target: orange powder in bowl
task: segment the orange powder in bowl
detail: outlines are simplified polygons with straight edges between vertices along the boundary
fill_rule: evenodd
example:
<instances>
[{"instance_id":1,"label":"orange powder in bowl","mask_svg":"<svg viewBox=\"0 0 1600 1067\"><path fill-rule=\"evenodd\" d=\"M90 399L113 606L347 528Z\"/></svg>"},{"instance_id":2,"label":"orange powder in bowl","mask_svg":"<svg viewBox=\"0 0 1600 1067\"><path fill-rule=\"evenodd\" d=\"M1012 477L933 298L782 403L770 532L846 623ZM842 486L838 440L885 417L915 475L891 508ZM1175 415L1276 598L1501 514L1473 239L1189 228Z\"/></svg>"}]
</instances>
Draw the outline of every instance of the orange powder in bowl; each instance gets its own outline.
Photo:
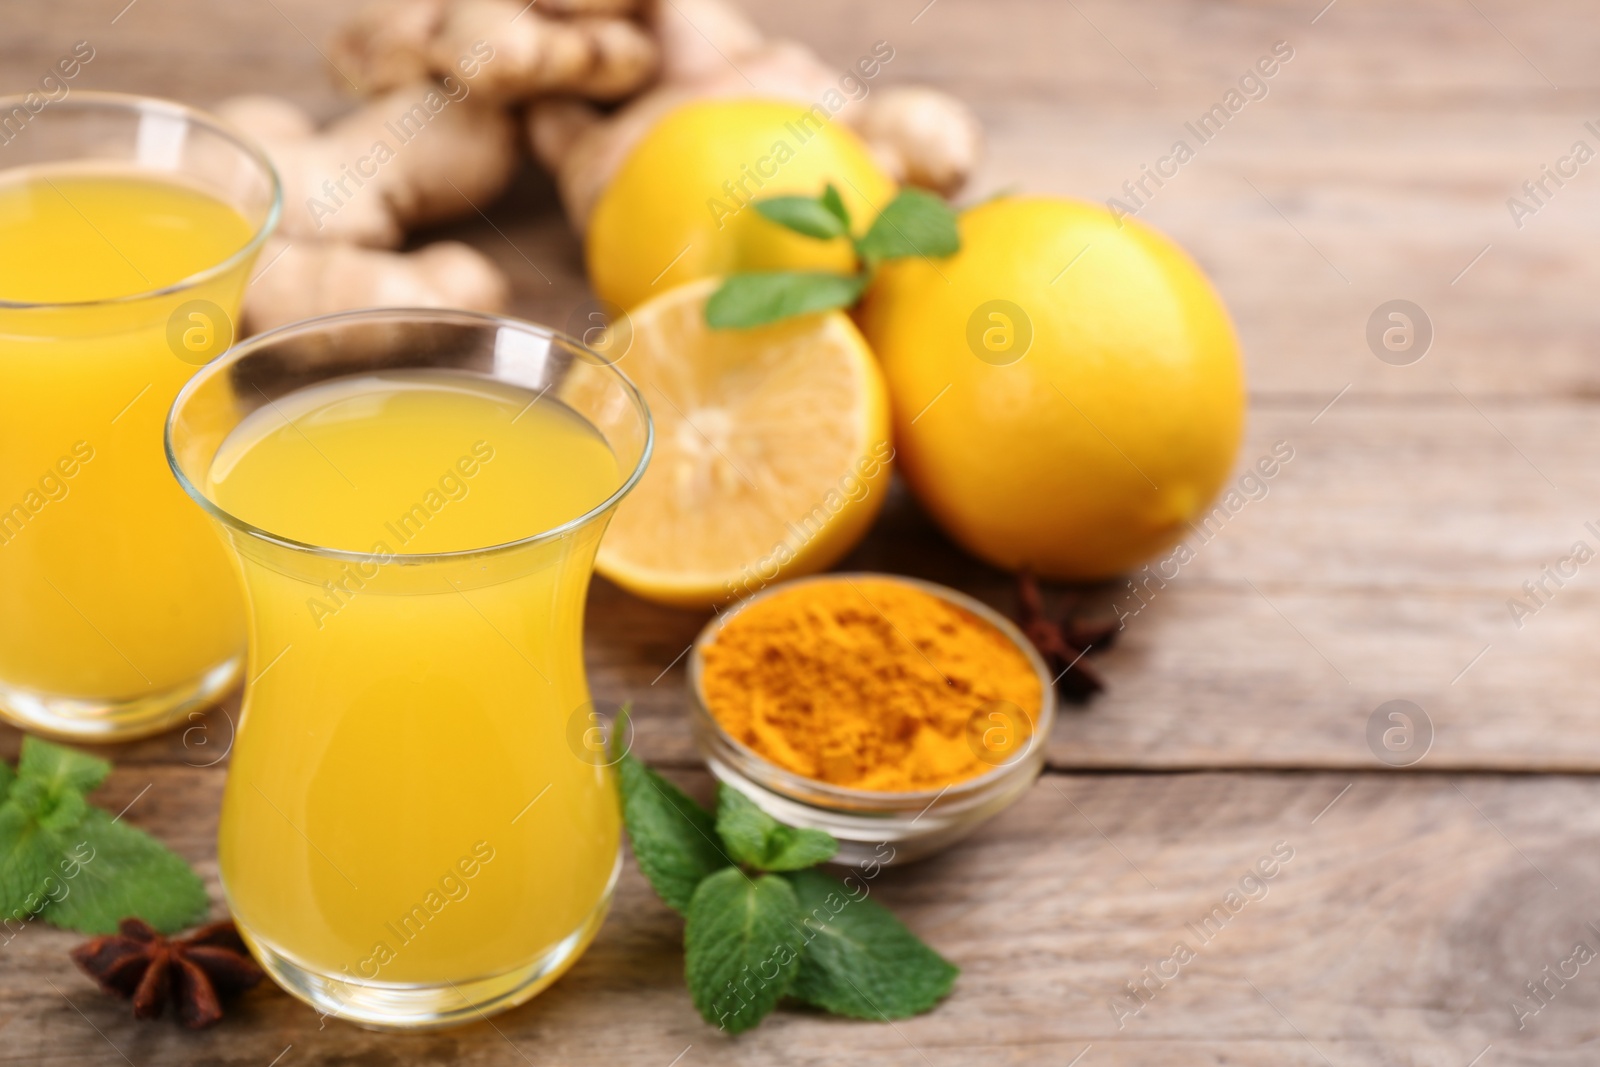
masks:
<instances>
[{"instance_id":1,"label":"orange powder in bowl","mask_svg":"<svg viewBox=\"0 0 1600 1067\"><path fill-rule=\"evenodd\" d=\"M890 792L936 789L985 773L1026 744L1042 704L1041 680L1033 663L1006 633L967 609L904 581L843 576L793 584L748 603L729 619L702 650L701 693L709 712L729 735L769 761L793 773L846 788Z\"/></svg>"}]
</instances>

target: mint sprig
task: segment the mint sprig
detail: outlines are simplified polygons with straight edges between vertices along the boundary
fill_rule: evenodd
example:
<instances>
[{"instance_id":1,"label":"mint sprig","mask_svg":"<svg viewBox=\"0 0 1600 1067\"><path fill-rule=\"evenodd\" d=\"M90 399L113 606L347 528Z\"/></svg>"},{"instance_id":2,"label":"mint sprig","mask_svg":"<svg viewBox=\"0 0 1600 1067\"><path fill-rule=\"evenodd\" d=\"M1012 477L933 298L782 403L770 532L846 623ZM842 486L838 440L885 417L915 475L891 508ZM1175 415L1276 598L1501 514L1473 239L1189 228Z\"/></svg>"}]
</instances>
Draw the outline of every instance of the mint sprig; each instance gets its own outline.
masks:
<instances>
[{"instance_id":1,"label":"mint sprig","mask_svg":"<svg viewBox=\"0 0 1600 1067\"><path fill-rule=\"evenodd\" d=\"M859 255L868 262L911 257L943 258L954 254L961 248L955 213L940 197L917 189L904 189L886 206L862 238L855 242Z\"/></svg>"},{"instance_id":2,"label":"mint sprig","mask_svg":"<svg viewBox=\"0 0 1600 1067\"><path fill-rule=\"evenodd\" d=\"M802 314L853 306L872 280L881 261L912 257L938 258L952 255L961 249L955 212L939 197L917 189L903 189L886 206L860 238L852 236L850 215L837 188L830 183L819 197L781 196L753 202L760 216L804 236L820 240L849 239L856 253L857 269L850 273L818 271L776 271L735 274L724 280L705 305L706 322L714 328L752 328Z\"/></svg>"},{"instance_id":3,"label":"mint sprig","mask_svg":"<svg viewBox=\"0 0 1600 1067\"><path fill-rule=\"evenodd\" d=\"M695 891L688 912L685 933L686 976L691 998L703 1018L736 1035L758 1024L788 991L797 972L804 943L799 917L803 915L792 887L778 874L752 875L732 866L707 877Z\"/></svg>"},{"instance_id":4,"label":"mint sprig","mask_svg":"<svg viewBox=\"0 0 1600 1067\"><path fill-rule=\"evenodd\" d=\"M839 844L829 833L813 829L793 828L779 823L736 789L723 788L718 791L717 831L735 860L756 869L774 872L797 871L828 861L838 852Z\"/></svg>"},{"instance_id":5,"label":"mint sprig","mask_svg":"<svg viewBox=\"0 0 1600 1067\"><path fill-rule=\"evenodd\" d=\"M616 761L624 819L639 867L662 900L685 916L685 973L692 1003L708 1023L735 1034L757 1025L786 995L833 1013L861 1019L898 1019L930 1010L949 992L959 971L868 896L864 879L854 891L813 867L835 856L839 842L823 831L784 826L735 789L720 783L715 816L633 756L624 754ZM619 723L614 739L625 732Z\"/></svg>"},{"instance_id":6,"label":"mint sprig","mask_svg":"<svg viewBox=\"0 0 1600 1067\"><path fill-rule=\"evenodd\" d=\"M686 914L697 886L712 873L731 866L733 861L723 852L713 817L677 787L636 759L625 756L617 766L624 817L638 864L659 897L672 909ZM612 736L621 736L619 725Z\"/></svg>"},{"instance_id":7,"label":"mint sprig","mask_svg":"<svg viewBox=\"0 0 1600 1067\"><path fill-rule=\"evenodd\" d=\"M832 204L822 202L821 198L798 196L782 196L754 202L755 209L764 217L808 237L826 240L848 235L849 216L835 188Z\"/></svg>"},{"instance_id":8,"label":"mint sprig","mask_svg":"<svg viewBox=\"0 0 1600 1067\"><path fill-rule=\"evenodd\" d=\"M959 971L914 935L891 912L868 897L854 898L839 882L814 870L801 870L786 876L815 933L802 957L790 995L829 1012L861 1019L902 1018L928 1011L948 993ZM816 916L826 916L826 922L816 922Z\"/></svg>"},{"instance_id":9,"label":"mint sprig","mask_svg":"<svg viewBox=\"0 0 1600 1067\"><path fill-rule=\"evenodd\" d=\"M202 882L186 863L150 836L90 805L85 796L102 783L112 767L106 761L26 736L16 771L0 761L0 920L15 921L37 916L58 926L93 934L114 932L121 918L140 917L164 933L187 927L204 915L209 902Z\"/></svg>"},{"instance_id":10,"label":"mint sprig","mask_svg":"<svg viewBox=\"0 0 1600 1067\"><path fill-rule=\"evenodd\" d=\"M732 275L708 299L705 311L707 323L715 328L745 328L768 324L794 316L854 305L868 282L866 274L848 275L817 271L806 272L776 271Z\"/></svg>"}]
</instances>

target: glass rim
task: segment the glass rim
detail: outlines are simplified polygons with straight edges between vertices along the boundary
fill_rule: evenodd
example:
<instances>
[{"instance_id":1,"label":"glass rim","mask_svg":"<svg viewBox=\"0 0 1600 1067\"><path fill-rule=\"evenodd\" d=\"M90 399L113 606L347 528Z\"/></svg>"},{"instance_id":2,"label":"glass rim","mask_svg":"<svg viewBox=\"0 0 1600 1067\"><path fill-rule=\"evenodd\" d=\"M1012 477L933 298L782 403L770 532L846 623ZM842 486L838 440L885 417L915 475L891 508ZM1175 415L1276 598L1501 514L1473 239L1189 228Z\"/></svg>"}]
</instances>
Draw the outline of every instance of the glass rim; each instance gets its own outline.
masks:
<instances>
[{"instance_id":1,"label":"glass rim","mask_svg":"<svg viewBox=\"0 0 1600 1067\"><path fill-rule=\"evenodd\" d=\"M1015 622L994 607L962 591L922 578L889 572L829 571L775 582L739 601L734 609L709 619L692 643L687 666L687 682L692 708L717 739L763 774L755 783L798 802L836 812L867 813L894 813L906 806L947 799L954 803L989 793L1044 759L1059 707L1052 674L1045 660ZM704 691L704 648L717 640L723 627L751 604L807 584L858 579L895 581L908 585L973 614L996 629L1023 654L1041 684L1040 707L1031 719L1032 732L1025 748L977 775L937 788L898 791L868 790L838 785L790 771L752 749L729 733L711 710Z\"/></svg>"},{"instance_id":2,"label":"glass rim","mask_svg":"<svg viewBox=\"0 0 1600 1067\"><path fill-rule=\"evenodd\" d=\"M161 98L128 93L94 90L79 90L40 109L41 114L50 109L102 110L135 113L163 113L211 130L240 149L263 170L271 190L271 203L261 223L243 246L219 262L167 285L122 296L70 301L17 301L0 298L0 308L14 310L78 309L127 304L185 292L226 273L257 252L277 226L283 208L283 187L279 174L264 150L250 138L219 117L192 106ZM29 93L0 95L0 115L22 105ZM17 168L0 166L0 175Z\"/></svg>"},{"instance_id":3,"label":"glass rim","mask_svg":"<svg viewBox=\"0 0 1600 1067\"><path fill-rule=\"evenodd\" d=\"M295 551L346 562L367 563L383 555L386 562L413 564L456 561L508 552L554 540L583 527L615 507L641 479L653 454L655 435L654 419L639 387L611 361L570 336L544 326L504 315L460 309L415 307L357 309L330 313L290 323L239 341L215 359L199 368L176 395L163 426L163 445L168 467L186 494L212 518L255 539ZM634 467L613 492L590 509L557 525L511 541L444 552L418 553L381 553L332 548L282 536L241 519L214 502L187 477L174 451L173 430L181 407L206 382L260 348L297 335L322 332L335 325L386 320L459 324L497 329L510 328L571 347L574 352L614 374L643 422L644 442Z\"/></svg>"}]
</instances>

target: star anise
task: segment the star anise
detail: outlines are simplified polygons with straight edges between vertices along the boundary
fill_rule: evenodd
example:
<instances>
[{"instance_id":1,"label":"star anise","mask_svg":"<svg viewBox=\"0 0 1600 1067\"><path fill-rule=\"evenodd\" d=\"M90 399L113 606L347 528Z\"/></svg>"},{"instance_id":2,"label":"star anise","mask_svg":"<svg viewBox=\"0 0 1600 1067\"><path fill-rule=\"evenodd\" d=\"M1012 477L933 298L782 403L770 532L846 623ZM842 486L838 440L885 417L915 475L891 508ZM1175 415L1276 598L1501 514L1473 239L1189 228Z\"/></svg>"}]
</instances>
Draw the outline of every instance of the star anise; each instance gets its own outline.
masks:
<instances>
[{"instance_id":1,"label":"star anise","mask_svg":"<svg viewBox=\"0 0 1600 1067\"><path fill-rule=\"evenodd\" d=\"M1115 622L1092 622L1078 617L1082 599L1074 595L1058 621L1046 615L1041 591L1031 572L1023 571L1018 576L1019 623L1025 634L1044 658L1056 676L1057 687L1063 699L1072 704L1085 704L1094 694L1106 688L1102 675L1084 659L1091 650L1102 651L1112 644L1120 626Z\"/></svg>"},{"instance_id":2,"label":"star anise","mask_svg":"<svg viewBox=\"0 0 1600 1067\"><path fill-rule=\"evenodd\" d=\"M222 1019L220 999L246 990L258 983L265 974L251 958L232 921L212 923L183 938L166 938L137 917L120 921L117 934L97 937L71 950L72 960L108 993L132 1000L136 1019L157 1019L171 1000L177 1020L190 1029L202 1029Z\"/></svg>"}]
</instances>

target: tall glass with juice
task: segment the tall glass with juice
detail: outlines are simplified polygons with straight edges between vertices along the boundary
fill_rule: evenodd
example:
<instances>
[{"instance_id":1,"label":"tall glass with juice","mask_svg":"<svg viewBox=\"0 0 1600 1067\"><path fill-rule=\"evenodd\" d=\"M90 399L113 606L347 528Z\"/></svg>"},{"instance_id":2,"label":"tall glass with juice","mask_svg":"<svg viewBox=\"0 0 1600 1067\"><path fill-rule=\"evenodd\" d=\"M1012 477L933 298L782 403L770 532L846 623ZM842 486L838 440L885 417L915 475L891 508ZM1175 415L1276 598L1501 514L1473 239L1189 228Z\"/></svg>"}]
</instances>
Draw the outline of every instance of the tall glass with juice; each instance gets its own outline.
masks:
<instances>
[{"instance_id":1,"label":"tall glass with juice","mask_svg":"<svg viewBox=\"0 0 1600 1067\"><path fill-rule=\"evenodd\" d=\"M581 645L584 603L595 551L613 508L642 472L649 450L649 417L637 393L619 372L583 347L522 323L464 312L369 311L316 320L251 339L203 370L178 398L167 428L173 470L234 546L248 595L250 673L223 805L218 860L230 907L247 941L279 983L323 1010L372 1026L412 1029L449 1025L521 1002L544 987L581 954L602 920L618 865L620 816L604 753L594 748Z\"/></svg>"},{"instance_id":2,"label":"tall glass with juice","mask_svg":"<svg viewBox=\"0 0 1600 1067\"><path fill-rule=\"evenodd\" d=\"M225 548L172 482L162 455L162 421L170 402L196 369L227 346L249 270L278 210L277 180L263 156L208 119L178 105L132 97L78 93L35 112L0 99L6 142L0 149L0 715L36 730L88 740L115 740L161 730L215 699L235 683L243 660L243 606Z\"/></svg>"}]
</instances>

